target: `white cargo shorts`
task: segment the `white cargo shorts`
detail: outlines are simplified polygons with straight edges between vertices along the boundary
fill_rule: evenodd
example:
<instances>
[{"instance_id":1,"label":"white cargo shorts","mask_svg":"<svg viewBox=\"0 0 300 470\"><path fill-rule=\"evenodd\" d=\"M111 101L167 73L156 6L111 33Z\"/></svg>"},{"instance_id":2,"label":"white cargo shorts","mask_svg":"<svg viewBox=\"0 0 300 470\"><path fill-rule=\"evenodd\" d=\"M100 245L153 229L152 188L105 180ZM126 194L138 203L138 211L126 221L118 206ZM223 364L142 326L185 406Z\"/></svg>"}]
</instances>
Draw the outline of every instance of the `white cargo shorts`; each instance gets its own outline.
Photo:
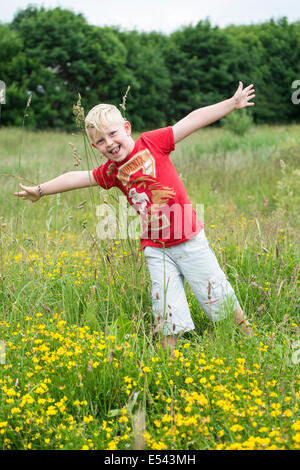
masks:
<instances>
[{"instance_id":1,"label":"white cargo shorts","mask_svg":"<svg viewBox=\"0 0 300 470\"><path fill-rule=\"evenodd\" d=\"M152 283L152 305L154 318L156 326L155 330L164 335L172 335L195 329L190 312L185 290L185 280L186 280L203 310L212 321L216 322L226 317L231 312L235 311L239 305L233 289L228 281L217 260L207 240L203 228L198 235L188 241L170 247L160 248L147 246L144 251L148 266Z\"/></svg>"}]
</instances>

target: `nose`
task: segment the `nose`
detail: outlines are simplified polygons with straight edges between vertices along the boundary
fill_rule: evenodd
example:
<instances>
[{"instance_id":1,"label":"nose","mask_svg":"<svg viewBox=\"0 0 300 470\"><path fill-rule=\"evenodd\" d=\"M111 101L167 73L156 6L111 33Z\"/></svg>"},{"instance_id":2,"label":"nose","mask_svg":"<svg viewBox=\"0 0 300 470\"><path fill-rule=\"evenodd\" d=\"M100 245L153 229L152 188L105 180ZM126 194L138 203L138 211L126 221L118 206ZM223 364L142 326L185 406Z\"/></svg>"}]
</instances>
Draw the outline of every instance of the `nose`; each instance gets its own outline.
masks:
<instances>
[{"instance_id":1,"label":"nose","mask_svg":"<svg viewBox=\"0 0 300 470\"><path fill-rule=\"evenodd\" d=\"M113 139L109 136L107 136L105 140L106 146L109 147L113 144Z\"/></svg>"}]
</instances>

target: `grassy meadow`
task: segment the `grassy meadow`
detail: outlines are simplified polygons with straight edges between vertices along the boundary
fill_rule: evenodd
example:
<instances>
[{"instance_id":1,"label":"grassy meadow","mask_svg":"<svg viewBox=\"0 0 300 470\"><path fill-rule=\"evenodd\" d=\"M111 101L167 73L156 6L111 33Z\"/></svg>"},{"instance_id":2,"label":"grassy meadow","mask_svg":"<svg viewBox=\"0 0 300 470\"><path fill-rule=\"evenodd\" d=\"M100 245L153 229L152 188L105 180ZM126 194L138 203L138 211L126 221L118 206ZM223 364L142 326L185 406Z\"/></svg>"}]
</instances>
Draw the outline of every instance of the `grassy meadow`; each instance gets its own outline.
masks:
<instances>
[{"instance_id":1,"label":"grassy meadow","mask_svg":"<svg viewBox=\"0 0 300 470\"><path fill-rule=\"evenodd\" d=\"M248 339L234 325L231 317L215 325L207 319L187 286L187 294L196 329L180 337L173 357L160 347L151 315L151 287L146 265L138 240L117 238L101 241L97 236L97 205L107 202L115 205L119 195L118 191L89 188L47 197L34 204L14 197L20 180L30 185L49 180L64 172L96 167L101 160L89 151L89 159L81 136L54 132L30 132L25 129L0 129L1 200L0 221L0 355L0 449L183 449L251 450L256 449L300 449L299 386L300 379L299 286L298 266L299 254L299 197L300 126L253 126L243 138L221 128L209 128L198 131L177 146L172 158L194 204L203 204L206 235L254 328L255 335ZM73 155L75 146L82 160Z\"/></svg>"}]
</instances>

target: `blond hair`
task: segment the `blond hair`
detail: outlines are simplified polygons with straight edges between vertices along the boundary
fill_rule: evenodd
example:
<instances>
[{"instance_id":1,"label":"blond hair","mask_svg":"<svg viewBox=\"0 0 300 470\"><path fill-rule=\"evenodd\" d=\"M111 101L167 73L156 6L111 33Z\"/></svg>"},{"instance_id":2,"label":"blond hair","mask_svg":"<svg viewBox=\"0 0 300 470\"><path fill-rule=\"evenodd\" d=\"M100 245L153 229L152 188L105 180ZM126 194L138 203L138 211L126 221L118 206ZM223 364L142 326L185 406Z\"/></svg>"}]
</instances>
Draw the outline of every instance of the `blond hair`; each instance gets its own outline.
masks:
<instances>
[{"instance_id":1,"label":"blond hair","mask_svg":"<svg viewBox=\"0 0 300 470\"><path fill-rule=\"evenodd\" d=\"M90 110L87 115L85 119L85 127L87 132L92 129L96 129L96 130L100 131L105 128L110 124L124 123L125 121L119 109L115 106L111 104L102 104L97 105Z\"/></svg>"}]
</instances>

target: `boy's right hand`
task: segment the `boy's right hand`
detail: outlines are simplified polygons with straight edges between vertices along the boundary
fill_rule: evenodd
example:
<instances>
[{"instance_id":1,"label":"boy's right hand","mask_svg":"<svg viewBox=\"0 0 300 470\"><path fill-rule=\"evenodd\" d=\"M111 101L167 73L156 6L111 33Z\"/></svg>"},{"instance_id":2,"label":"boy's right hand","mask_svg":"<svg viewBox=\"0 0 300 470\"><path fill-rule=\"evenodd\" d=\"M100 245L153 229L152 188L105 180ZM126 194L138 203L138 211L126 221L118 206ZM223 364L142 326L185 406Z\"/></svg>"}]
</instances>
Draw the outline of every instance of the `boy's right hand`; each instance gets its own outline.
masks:
<instances>
[{"instance_id":1,"label":"boy's right hand","mask_svg":"<svg viewBox=\"0 0 300 470\"><path fill-rule=\"evenodd\" d=\"M40 198L41 197L39 193L38 188L37 186L33 187L31 187L25 186L20 183L19 182L19 187L23 190L20 192L15 192L14 195L23 199L24 200L28 199L34 202L38 201Z\"/></svg>"}]
</instances>

